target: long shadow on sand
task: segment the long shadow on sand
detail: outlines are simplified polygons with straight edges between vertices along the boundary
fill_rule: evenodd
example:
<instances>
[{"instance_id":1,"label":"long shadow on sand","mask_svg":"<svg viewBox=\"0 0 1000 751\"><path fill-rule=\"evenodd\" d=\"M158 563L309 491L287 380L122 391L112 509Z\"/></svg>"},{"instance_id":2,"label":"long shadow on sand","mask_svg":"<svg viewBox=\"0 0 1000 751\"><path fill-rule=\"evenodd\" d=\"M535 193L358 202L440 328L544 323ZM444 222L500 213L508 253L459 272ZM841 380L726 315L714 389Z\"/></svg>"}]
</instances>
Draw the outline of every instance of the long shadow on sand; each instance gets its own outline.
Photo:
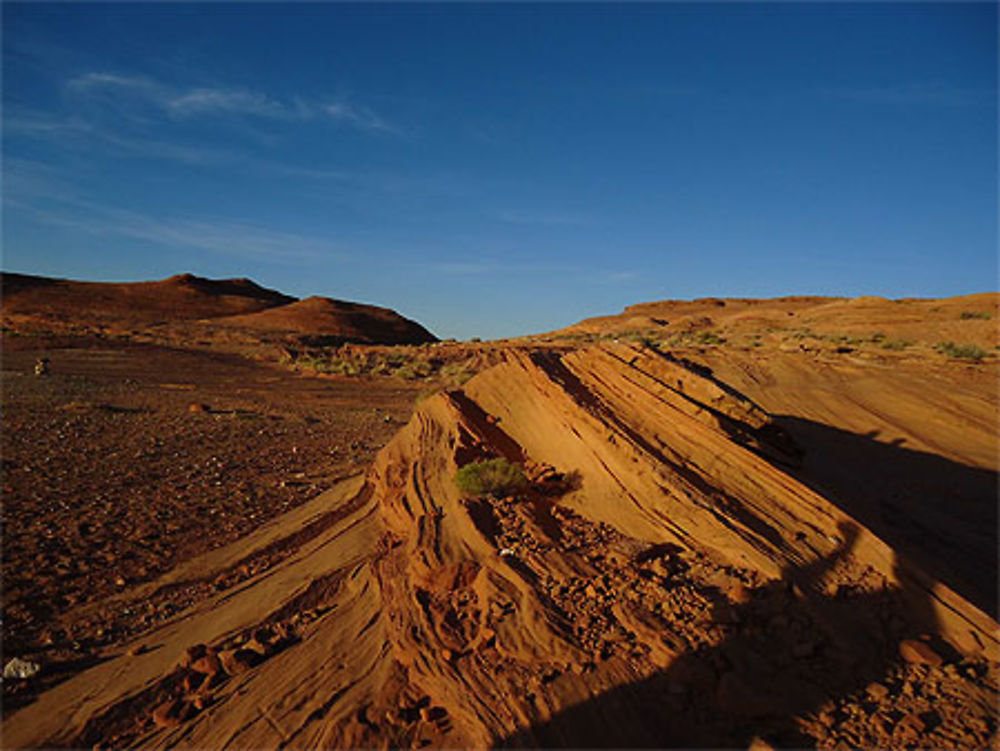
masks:
<instances>
[{"instance_id":1,"label":"long shadow on sand","mask_svg":"<svg viewBox=\"0 0 1000 751\"><path fill-rule=\"evenodd\" d=\"M776 421L789 432L805 453L801 468L790 472L865 526L933 578L944 583L992 617L998 617L998 474L993 471L967 466L939 456L909 449L899 444L879 441L877 433L857 434L797 417L779 416Z\"/></svg>"},{"instance_id":2,"label":"long shadow on sand","mask_svg":"<svg viewBox=\"0 0 1000 751\"><path fill-rule=\"evenodd\" d=\"M666 670L641 681L621 686L497 742L499 747L651 748L681 747L747 748L757 736L778 747L812 747L816 741L800 732L794 718L809 713L829 713L831 725L842 720L831 712L830 699L844 696L885 678L899 662L899 641L934 632L935 619L927 598L906 586L856 594L840 592L831 598L821 593L818 585L826 572L851 551L858 534L856 525L846 524L840 528L845 541L832 554L812 564L787 569L781 579L754 591L744 604L736 606L730 633L717 645L681 655ZM948 647L936 642L933 649L948 655Z\"/></svg>"}]
</instances>

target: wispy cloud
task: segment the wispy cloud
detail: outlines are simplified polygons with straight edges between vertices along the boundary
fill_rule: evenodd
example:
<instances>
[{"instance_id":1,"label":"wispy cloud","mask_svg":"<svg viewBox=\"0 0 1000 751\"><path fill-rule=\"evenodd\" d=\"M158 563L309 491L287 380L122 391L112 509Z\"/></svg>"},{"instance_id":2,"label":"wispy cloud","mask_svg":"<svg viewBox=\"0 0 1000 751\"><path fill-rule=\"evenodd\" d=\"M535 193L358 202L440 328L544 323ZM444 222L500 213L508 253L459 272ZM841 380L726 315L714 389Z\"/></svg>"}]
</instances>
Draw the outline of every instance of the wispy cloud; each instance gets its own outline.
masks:
<instances>
[{"instance_id":1,"label":"wispy cloud","mask_svg":"<svg viewBox=\"0 0 1000 751\"><path fill-rule=\"evenodd\" d=\"M54 145L79 151L98 148L106 155L122 158L135 158L170 161L214 169L223 165L239 170L272 176L348 182L358 181L359 175L345 170L297 165L257 156L241 151L200 144L166 141L141 135L126 135L110 127L102 127L75 116L60 117L37 112L30 112L8 118L4 124L5 135L47 142Z\"/></svg>"},{"instance_id":2,"label":"wispy cloud","mask_svg":"<svg viewBox=\"0 0 1000 751\"><path fill-rule=\"evenodd\" d=\"M321 108L326 115L334 120L346 122L359 128L369 130L378 130L388 132L397 132L395 128L368 108L344 103L325 104Z\"/></svg>"},{"instance_id":3,"label":"wispy cloud","mask_svg":"<svg viewBox=\"0 0 1000 751\"><path fill-rule=\"evenodd\" d=\"M400 129L369 107L342 99L317 98L311 100L297 95L282 99L252 89L233 87L184 87L172 86L144 76L128 76L102 72L90 72L67 81L66 89L71 95L99 102L112 102L119 110L124 103L122 97L131 97L132 103L149 107L174 120L228 116L289 121L327 121L353 127L360 130L399 133Z\"/></svg>"},{"instance_id":4,"label":"wispy cloud","mask_svg":"<svg viewBox=\"0 0 1000 751\"><path fill-rule=\"evenodd\" d=\"M164 108L173 115L179 117L194 117L202 115L229 114L247 115L270 118L293 119L305 114L295 108L269 98L260 93L243 90L232 90L200 88L180 93L167 99L163 104Z\"/></svg>"},{"instance_id":5,"label":"wispy cloud","mask_svg":"<svg viewBox=\"0 0 1000 751\"><path fill-rule=\"evenodd\" d=\"M320 258L327 260L345 257L344 250L328 238L283 230L223 217L158 216L81 199L51 174L31 162L5 164L5 182L14 181L17 193L6 190L3 199L4 210L18 211L37 223L104 237L117 237L150 242L167 248L196 250L260 261L307 261Z\"/></svg>"},{"instance_id":6,"label":"wispy cloud","mask_svg":"<svg viewBox=\"0 0 1000 751\"><path fill-rule=\"evenodd\" d=\"M118 157L140 156L144 158L160 159L200 165L216 165L228 162L235 162L241 158L236 152L212 147L192 145L139 136L125 135L110 127L103 127L78 116L61 117L43 113L33 112L11 116L4 123L5 135L46 141L62 147L79 148L101 147L102 151Z\"/></svg>"}]
</instances>

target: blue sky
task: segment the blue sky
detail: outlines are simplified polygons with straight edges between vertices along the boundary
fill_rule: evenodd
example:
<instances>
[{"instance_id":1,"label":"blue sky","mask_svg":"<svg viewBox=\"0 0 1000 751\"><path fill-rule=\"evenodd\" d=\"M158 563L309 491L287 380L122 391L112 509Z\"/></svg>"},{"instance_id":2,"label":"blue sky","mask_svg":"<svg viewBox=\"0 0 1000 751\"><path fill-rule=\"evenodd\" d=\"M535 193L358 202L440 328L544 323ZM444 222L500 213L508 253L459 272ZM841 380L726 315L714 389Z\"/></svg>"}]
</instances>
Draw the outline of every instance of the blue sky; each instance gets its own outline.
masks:
<instances>
[{"instance_id":1,"label":"blue sky","mask_svg":"<svg viewBox=\"0 0 1000 751\"><path fill-rule=\"evenodd\" d=\"M3 4L3 269L91 280L145 280L187 271L211 277L245 276L298 296L319 294L386 305L424 323L440 336L488 338L545 331L636 302L670 298L799 294L942 296L997 289L997 10L995 4L442 4Z\"/></svg>"}]
</instances>

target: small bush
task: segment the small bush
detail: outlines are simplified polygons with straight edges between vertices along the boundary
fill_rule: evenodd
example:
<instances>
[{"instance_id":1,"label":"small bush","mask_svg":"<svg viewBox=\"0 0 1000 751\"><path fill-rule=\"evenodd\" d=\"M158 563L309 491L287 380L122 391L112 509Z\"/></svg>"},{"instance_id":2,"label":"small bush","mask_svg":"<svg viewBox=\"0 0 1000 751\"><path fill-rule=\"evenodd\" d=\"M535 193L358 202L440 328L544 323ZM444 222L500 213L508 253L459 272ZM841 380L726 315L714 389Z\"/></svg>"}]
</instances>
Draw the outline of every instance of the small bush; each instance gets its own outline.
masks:
<instances>
[{"instance_id":1,"label":"small bush","mask_svg":"<svg viewBox=\"0 0 1000 751\"><path fill-rule=\"evenodd\" d=\"M889 350L903 350L912 345L912 342L906 340L894 339L887 339L881 342L881 348Z\"/></svg>"},{"instance_id":2,"label":"small bush","mask_svg":"<svg viewBox=\"0 0 1000 751\"><path fill-rule=\"evenodd\" d=\"M475 371L467 367L462 363L450 363L442 368L440 372L441 376L450 382L458 386L462 386L476 374Z\"/></svg>"},{"instance_id":3,"label":"small bush","mask_svg":"<svg viewBox=\"0 0 1000 751\"><path fill-rule=\"evenodd\" d=\"M809 328L802 328L790 334L793 339L799 340L807 338L822 339L823 337L815 333Z\"/></svg>"},{"instance_id":4,"label":"small bush","mask_svg":"<svg viewBox=\"0 0 1000 751\"><path fill-rule=\"evenodd\" d=\"M704 331L697 334L695 338L695 342L700 345L712 346L725 344L726 340L723 336L711 331Z\"/></svg>"},{"instance_id":5,"label":"small bush","mask_svg":"<svg viewBox=\"0 0 1000 751\"><path fill-rule=\"evenodd\" d=\"M990 312L982 311L963 311L960 315L960 320L968 320L981 319L988 320L992 318L992 314Z\"/></svg>"},{"instance_id":6,"label":"small bush","mask_svg":"<svg viewBox=\"0 0 1000 751\"><path fill-rule=\"evenodd\" d=\"M512 494L526 487L527 480L521 467L501 457L469 463L458 469L455 480L459 489L465 496L490 496L497 497Z\"/></svg>"},{"instance_id":7,"label":"small bush","mask_svg":"<svg viewBox=\"0 0 1000 751\"><path fill-rule=\"evenodd\" d=\"M977 362L981 360L988 354L986 350L976 344L968 343L957 344L954 342L947 341L936 344L936 350L952 358L972 360Z\"/></svg>"},{"instance_id":8,"label":"small bush","mask_svg":"<svg viewBox=\"0 0 1000 751\"><path fill-rule=\"evenodd\" d=\"M416 380L426 378L432 374L433 370L432 366L428 362L421 360L413 360L398 367L393 373L394 376L407 380Z\"/></svg>"}]
</instances>

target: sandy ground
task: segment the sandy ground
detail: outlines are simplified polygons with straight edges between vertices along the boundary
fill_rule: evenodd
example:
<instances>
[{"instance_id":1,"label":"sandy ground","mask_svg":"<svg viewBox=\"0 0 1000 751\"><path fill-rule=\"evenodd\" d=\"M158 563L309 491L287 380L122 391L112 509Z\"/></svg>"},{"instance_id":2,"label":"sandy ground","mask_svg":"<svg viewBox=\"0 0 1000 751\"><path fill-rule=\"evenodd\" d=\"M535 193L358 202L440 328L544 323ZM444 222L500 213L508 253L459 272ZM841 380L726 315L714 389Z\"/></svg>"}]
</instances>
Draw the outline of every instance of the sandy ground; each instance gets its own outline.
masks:
<instances>
[{"instance_id":1,"label":"sandy ground","mask_svg":"<svg viewBox=\"0 0 1000 751\"><path fill-rule=\"evenodd\" d=\"M346 476L361 472L410 414L417 388L395 379L369 383L304 377L230 356L98 343L85 348L38 350L8 347L3 359L3 651L45 661L49 678L42 687L99 658L101 650L147 629L215 590L213 582L192 581L130 597L137 587L154 581L188 558L239 539L268 520L290 511ZM17 706L23 684L5 683L5 712ZM38 356L50 358L51 376L35 377L31 371Z\"/></svg>"},{"instance_id":2,"label":"sandy ground","mask_svg":"<svg viewBox=\"0 0 1000 751\"><path fill-rule=\"evenodd\" d=\"M998 748L997 510L998 430L996 295L937 301L821 300L656 302L523 342L395 349L307 347L282 368L214 351L208 339L197 352L100 340L48 340L51 375L29 375L40 350L34 337L8 337L3 358L4 646L44 665L38 679L4 682L3 746L246 748L389 747L785 747ZM471 497L458 491L455 473L470 462L497 456L523 466L530 483L516 492ZM403 366L419 376L412 382L370 374ZM308 369L347 368L359 376L305 376ZM277 350L266 336L249 352L270 357ZM246 338L222 342L221 350L247 347Z\"/></svg>"}]
</instances>

